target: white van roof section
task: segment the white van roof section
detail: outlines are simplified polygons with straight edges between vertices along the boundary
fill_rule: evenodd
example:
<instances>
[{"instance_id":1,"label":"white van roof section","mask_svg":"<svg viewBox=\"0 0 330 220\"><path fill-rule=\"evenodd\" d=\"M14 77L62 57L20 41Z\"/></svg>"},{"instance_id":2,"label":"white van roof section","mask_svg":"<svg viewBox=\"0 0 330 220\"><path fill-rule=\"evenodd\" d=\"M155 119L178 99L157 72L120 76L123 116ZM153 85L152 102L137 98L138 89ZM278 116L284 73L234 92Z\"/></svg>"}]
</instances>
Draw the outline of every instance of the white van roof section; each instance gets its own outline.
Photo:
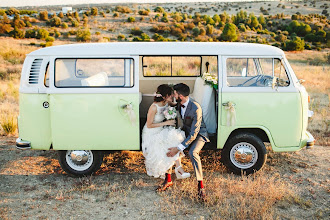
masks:
<instances>
[{"instance_id":1,"label":"white van roof section","mask_svg":"<svg viewBox=\"0 0 330 220\"><path fill-rule=\"evenodd\" d=\"M29 55L38 56L78 56L76 57L85 56L96 56L119 55L219 55L234 55L241 56L247 55L254 56L284 56L284 52L280 49L272 46L260 44L248 43L211 42L115 42L111 43L88 43L72 44L48 47L31 52Z\"/></svg>"}]
</instances>

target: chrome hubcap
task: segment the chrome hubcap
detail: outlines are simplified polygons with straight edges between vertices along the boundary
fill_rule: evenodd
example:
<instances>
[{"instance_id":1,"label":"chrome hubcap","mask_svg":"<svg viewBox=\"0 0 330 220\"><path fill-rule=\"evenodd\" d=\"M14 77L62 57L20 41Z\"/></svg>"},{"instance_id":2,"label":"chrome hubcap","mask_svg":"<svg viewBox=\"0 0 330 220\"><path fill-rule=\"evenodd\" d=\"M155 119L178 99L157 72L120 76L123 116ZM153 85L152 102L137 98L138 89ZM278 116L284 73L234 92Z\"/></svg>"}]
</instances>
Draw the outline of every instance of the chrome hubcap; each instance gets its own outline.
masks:
<instances>
[{"instance_id":1,"label":"chrome hubcap","mask_svg":"<svg viewBox=\"0 0 330 220\"><path fill-rule=\"evenodd\" d=\"M87 169L92 165L93 161L93 155L91 151L90 150L86 151L82 150L76 150L72 151L67 151L66 156L66 160L69 166L73 169L79 171L83 171Z\"/></svg>"},{"instance_id":2,"label":"chrome hubcap","mask_svg":"<svg viewBox=\"0 0 330 220\"><path fill-rule=\"evenodd\" d=\"M241 169L246 169L250 168L256 164L258 157L258 153L255 147L249 143L243 142L242 142L237 144L231 149L230 154L230 159L233 164L237 167Z\"/></svg>"}]
</instances>

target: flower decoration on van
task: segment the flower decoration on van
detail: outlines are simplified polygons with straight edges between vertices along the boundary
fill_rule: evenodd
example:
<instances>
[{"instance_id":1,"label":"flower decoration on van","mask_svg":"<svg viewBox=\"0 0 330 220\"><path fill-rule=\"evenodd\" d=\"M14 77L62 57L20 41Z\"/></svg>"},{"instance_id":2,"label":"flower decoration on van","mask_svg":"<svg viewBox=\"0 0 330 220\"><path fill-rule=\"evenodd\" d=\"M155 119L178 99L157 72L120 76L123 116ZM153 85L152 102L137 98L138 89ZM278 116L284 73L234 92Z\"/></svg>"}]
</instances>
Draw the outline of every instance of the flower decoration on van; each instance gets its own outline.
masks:
<instances>
[{"instance_id":1,"label":"flower decoration on van","mask_svg":"<svg viewBox=\"0 0 330 220\"><path fill-rule=\"evenodd\" d=\"M133 106L131 102L129 103L125 101L127 103L125 104L121 104L120 106L120 110L121 114L127 117L128 117L129 120L134 127L136 123L136 117L135 113L133 109ZM125 100L119 100L123 102Z\"/></svg>"},{"instance_id":2,"label":"flower decoration on van","mask_svg":"<svg viewBox=\"0 0 330 220\"><path fill-rule=\"evenodd\" d=\"M169 107L166 108L163 113L166 119L168 120L172 120L176 118L177 114L176 108L174 107L169 106Z\"/></svg>"},{"instance_id":3,"label":"flower decoration on van","mask_svg":"<svg viewBox=\"0 0 330 220\"><path fill-rule=\"evenodd\" d=\"M218 89L218 84L217 77L208 72L204 72L202 75L202 79L203 79L205 83L211 86L216 89Z\"/></svg>"}]
</instances>

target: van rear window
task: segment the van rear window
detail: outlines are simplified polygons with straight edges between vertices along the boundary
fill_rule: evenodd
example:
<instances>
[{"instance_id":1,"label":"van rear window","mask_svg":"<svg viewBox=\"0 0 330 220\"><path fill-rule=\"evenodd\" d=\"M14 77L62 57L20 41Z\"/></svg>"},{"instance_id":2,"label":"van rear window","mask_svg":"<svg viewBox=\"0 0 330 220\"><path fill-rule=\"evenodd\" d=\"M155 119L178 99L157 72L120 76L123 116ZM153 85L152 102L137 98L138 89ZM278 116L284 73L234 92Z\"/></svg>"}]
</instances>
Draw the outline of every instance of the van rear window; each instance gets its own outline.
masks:
<instances>
[{"instance_id":1,"label":"van rear window","mask_svg":"<svg viewBox=\"0 0 330 220\"><path fill-rule=\"evenodd\" d=\"M77 59L56 59L55 64L55 86L68 88L75 87L132 87L134 83L133 82L133 59L110 58L108 59L99 58L93 59L85 59L81 58Z\"/></svg>"}]
</instances>

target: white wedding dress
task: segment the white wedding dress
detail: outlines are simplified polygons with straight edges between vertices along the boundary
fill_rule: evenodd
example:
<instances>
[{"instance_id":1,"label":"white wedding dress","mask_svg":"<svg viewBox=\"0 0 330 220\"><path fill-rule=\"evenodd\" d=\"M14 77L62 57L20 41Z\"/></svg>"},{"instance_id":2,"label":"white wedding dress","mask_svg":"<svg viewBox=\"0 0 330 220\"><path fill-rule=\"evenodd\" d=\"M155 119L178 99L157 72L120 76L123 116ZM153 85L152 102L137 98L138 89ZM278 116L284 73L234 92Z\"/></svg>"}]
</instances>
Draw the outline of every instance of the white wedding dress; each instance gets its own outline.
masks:
<instances>
[{"instance_id":1,"label":"white wedding dress","mask_svg":"<svg viewBox=\"0 0 330 220\"><path fill-rule=\"evenodd\" d=\"M168 148L175 147L179 145L185 138L185 133L180 129L176 129L172 126L168 126L152 128L149 128L145 125L142 132L142 148L143 154L145 158L145 162L147 174L156 178L161 177L165 174L168 169L174 164L175 160L180 157L180 153L179 153L173 157L167 157L166 153L169 151ZM163 112L168 105L163 106L159 106L154 103L157 108L157 112L155 115L153 123L158 123L162 122L165 118Z\"/></svg>"}]
</instances>

